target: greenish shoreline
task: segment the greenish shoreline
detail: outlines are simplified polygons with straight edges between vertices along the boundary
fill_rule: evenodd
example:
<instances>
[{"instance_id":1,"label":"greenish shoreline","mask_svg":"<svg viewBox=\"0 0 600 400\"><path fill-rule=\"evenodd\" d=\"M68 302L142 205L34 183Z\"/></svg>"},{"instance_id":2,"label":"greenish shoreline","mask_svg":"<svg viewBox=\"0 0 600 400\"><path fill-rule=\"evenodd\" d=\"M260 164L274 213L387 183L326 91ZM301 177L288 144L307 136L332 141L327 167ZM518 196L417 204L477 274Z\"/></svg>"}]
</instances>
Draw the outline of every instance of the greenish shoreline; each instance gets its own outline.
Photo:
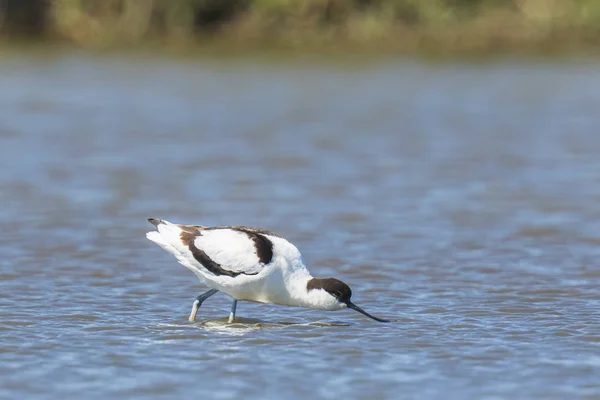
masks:
<instances>
[{"instance_id":1,"label":"greenish shoreline","mask_svg":"<svg viewBox=\"0 0 600 400\"><path fill-rule=\"evenodd\" d=\"M334 52L428 54L527 53L546 54L577 52L595 52L600 46L600 1L589 0L312 0L56 0L49 2L39 0L7 0L8 8L0 10L2 39L0 43L8 44L24 40L97 49L141 47L180 52L196 49L200 52L217 52L258 50Z\"/></svg>"}]
</instances>

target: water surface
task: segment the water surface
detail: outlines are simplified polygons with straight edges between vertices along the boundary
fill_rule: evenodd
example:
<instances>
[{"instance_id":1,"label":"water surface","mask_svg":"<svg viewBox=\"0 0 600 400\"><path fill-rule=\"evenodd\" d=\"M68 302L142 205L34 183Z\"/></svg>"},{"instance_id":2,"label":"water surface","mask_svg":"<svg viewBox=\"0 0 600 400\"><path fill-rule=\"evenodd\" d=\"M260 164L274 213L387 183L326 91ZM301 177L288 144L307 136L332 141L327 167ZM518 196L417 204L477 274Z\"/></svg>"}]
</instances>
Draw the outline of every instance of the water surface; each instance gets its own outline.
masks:
<instances>
[{"instance_id":1,"label":"water surface","mask_svg":"<svg viewBox=\"0 0 600 400\"><path fill-rule=\"evenodd\" d=\"M600 66L587 63L502 61L486 64L427 64L403 60L385 60L359 65L308 60L176 60L62 53L50 58L29 54L14 54L0 61L0 398L180 398L399 399L600 399ZM383 325L352 311L326 312L247 303L238 304L239 323L226 325L231 300L221 293L204 302L197 324L186 321L193 299L204 287L170 256L145 239L149 215L184 223L253 225L277 231L297 244L315 276L341 278L353 287L353 300L367 311L395 322Z\"/></svg>"}]
</instances>

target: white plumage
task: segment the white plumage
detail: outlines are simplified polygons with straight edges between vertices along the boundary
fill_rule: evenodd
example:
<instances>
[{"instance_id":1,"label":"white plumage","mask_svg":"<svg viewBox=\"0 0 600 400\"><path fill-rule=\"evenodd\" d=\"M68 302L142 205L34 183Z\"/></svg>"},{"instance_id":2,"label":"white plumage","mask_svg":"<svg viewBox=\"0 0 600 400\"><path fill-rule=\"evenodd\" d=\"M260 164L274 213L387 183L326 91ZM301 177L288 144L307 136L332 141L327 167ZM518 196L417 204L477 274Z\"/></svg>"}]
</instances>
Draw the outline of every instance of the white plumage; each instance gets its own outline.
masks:
<instances>
[{"instance_id":1,"label":"white plumage","mask_svg":"<svg viewBox=\"0 0 600 400\"><path fill-rule=\"evenodd\" d=\"M294 245L279 235L265 230L242 226L207 227L194 225L183 225L173 224L167 221L149 218L149 221L157 227L157 231L147 232L146 237L174 256L178 261L193 272L211 290L198 296L194 302L190 319L194 321L198 309L202 302L218 291L224 292L234 299L229 321L234 320L237 301L241 300L292 306L300 306L324 310L336 310L348 307L356 310L378 321L385 321L370 315L350 301L351 290L345 283L333 278L321 279L313 278L306 267L301 254Z\"/></svg>"},{"instance_id":2,"label":"white plumage","mask_svg":"<svg viewBox=\"0 0 600 400\"><path fill-rule=\"evenodd\" d=\"M243 232L230 229L205 230L202 235L195 238L194 245L205 252L207 256L218 264L235 273L251 274L258 274L266 265L258 261L253 241Z\"/></svg>"}]
</instances>

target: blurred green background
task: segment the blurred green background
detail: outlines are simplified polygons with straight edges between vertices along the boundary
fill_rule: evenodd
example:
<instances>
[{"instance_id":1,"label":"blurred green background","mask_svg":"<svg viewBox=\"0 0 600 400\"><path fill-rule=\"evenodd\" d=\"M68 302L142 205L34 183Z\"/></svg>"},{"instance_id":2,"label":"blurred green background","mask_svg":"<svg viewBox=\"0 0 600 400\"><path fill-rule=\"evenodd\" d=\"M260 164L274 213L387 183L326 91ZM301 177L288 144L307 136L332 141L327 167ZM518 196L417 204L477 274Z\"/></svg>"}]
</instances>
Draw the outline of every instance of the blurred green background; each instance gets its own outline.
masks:
<instances>
[{"instance_id":1,"label":"blurred green background","mask_svg":"<svg viewBox=\"0 0 600 400\"><path fill-rule=\"evenodd\" d=\"M177 47L207 46L214 43L228 47L258 48L262 47L339 49L410 52L417 51L445 52L542 51L592 49L599 44L600 32L600 0L279 0L0 0L0 31L4 40L32 39L71 43L87 47L109 48L143 44Z\"/></svg>"}]
</instances>

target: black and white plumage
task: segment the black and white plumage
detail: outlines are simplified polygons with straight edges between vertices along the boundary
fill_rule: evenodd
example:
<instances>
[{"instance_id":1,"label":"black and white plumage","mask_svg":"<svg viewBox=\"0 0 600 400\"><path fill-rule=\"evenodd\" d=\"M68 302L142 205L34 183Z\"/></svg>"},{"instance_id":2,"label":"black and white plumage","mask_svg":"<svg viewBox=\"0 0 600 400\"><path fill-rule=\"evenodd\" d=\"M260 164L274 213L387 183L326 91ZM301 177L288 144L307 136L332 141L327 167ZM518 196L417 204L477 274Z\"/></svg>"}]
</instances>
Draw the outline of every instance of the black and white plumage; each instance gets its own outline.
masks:
<instances>
[{"instance_id":1,"label":"black and white plumage","mask_svg":"<svg viewBox=\"0 0 600 400\"><path fill-rule=\"evenodd\" d=\"M229 322L234 322L237 300L293 306L299 306L323 310L337 310L345 308L351 308L377 321L384 322L388 321L372 316L351 302L351 289L343 282L333 278L319 279L311 276L298 249L293 244L274 232L245 226L223 226L211 227L174 224L164 220L150 218L149 220L158 230L146 233L147 238L175 256L180 263L189 269L211 290L197 297L193 305L190 321L194 321L198 309L204 300L220 291L226 293L234 299Z\"/></svg>"}]
</instances>

